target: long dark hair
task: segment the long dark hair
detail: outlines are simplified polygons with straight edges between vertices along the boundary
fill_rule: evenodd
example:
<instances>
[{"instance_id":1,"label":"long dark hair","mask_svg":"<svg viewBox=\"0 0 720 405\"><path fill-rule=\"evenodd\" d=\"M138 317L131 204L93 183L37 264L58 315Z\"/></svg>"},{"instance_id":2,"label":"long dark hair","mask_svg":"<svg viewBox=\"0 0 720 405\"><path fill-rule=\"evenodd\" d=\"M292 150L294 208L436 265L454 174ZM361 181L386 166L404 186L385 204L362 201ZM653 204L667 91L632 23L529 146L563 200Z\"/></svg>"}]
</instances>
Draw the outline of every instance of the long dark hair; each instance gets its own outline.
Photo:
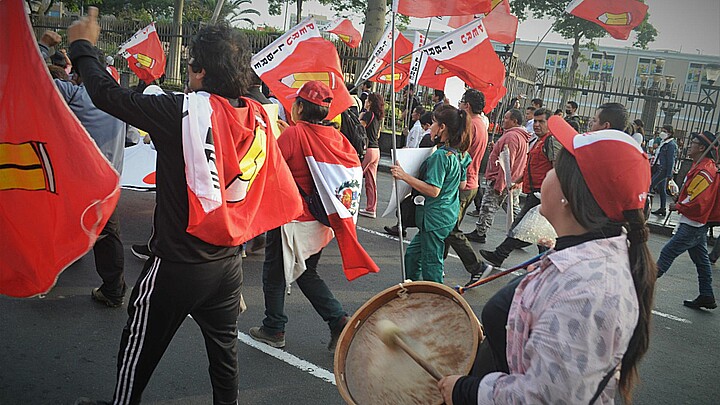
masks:
<instances>
[{"instance_id":1,"label":"long dark hair","mask_svg":"<svg viewBox=\"0 0 720 405\"><path fill-rule=\"evenodd\" d=\"M645 136L644 123L641 119L635 119L633 122L633 127L634 125L635 132L640 133L643 137Z\"/></svg>"},{"instance_id":2,"label":"long dark hair","mask_svg":"<svg viewBox=\"0 0 720 405\"><path fill-rule=\"evenodd\" d=\"M439 124L443 124L447 127L448 133L448 142L449 146L456 148L462 153L467 151L471 142L472 132L472 127L471 118L466 111L458 109L449 105L442 105L433 112L433 117Z\"/></svg>"},{"instance_id":3,"label":"long dark hair","mask_svg":"<svg viewBox=\"0 0 720 405\"><path fill-rule=\"evenodd\" d=\"M385 113L385 102L383 97L378 93L371 93L368 95L368 99L370 102L370 106L369 111L375 115L375 119L383 120Z\"/></svg>"},{"instance_id":4,"label":"long dark hair","mask_svg":"<svg viewBox=\"0 0 720 405\"><path fill-rule=\"evenodd\" d=\"M642 210L624 211L625 223L616 223L608 218L595 200L582 176L575 157L562 148L558 156L555 168L562 191L567 198L573 215L580 225L591 231L600 231L613 227L623 226L628 230L630 268L639 305L639 316L637 324L621 362L621 370L619 386L624 402L630 404L632 400L632 390L638 379L637 367L640 360L647 351L649 344L651 314L655 284L657 276L657 269L647 246L648 232Z\"/></svg>"}]
</instances>

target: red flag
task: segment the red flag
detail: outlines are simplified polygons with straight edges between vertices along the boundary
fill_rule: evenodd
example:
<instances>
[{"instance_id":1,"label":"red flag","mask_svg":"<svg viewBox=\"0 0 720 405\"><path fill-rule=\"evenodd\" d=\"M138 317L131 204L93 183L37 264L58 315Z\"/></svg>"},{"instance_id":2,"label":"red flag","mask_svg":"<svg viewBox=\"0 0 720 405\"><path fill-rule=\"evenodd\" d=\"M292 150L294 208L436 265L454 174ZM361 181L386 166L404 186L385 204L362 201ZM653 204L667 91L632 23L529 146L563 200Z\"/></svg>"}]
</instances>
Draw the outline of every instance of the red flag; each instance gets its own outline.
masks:
<instances>
[{"instance_id":1,"label":"red flag","mask_svg":"<svg viewBox=\"0 0 720 405\"><path fill-rule=\"evenodd\" d=\"M622 40L628 39L631 31L636 27L641 24L647 14L648 6L641 2L634 0L616 0L612 1L602 0L573 0L564 11L577 17L590 21L599 25L603 28L614 38Z\"/></svg>"},{"instance_id":2,"label":"red flag","mask_svg":"<svg viewBox=\"0 0 720 405\"><path fill-rule=\"evenodd\" d=\"M454 16L450 17L448 24L447 23L448 26L456 29L460 27L469 23L477 18L475 15L464 15L462 16Z\"/></svg>"},{"instance_id":3,"label":"red flag","mask_svg":"<svg viewBox=\"0 0 720 405\"><path fill-rule=\"evenodd\" d=\"M511 14L510 6L507 0L493 0L493 9L483 20L490 39L496 41L507 44L514 42L517 36L518 18Z\"/></svg>"},{"instance_id":4,"label":"red flag","mask_svg":"<svg viewBox=\"0 0 720 405\"><path fill-rule=\"evenodd\" d=\"M486 13L491 10L491 0L393 0L393 11L407 16L419 18L441 16L460 16Z\"/></svg>"},{"instance_id":5,"label":"red flag","mask_svg":"<svg viewBox=\"0 0 720 405\"><path fill-rule=\"evenodd\" d=\"M456 76L463 80L467 85L484 93L486 100L485 112L489 113L507 91L503 85L505 76L505 68L493 48L481 19L478 19L456 30L442 36L423 47L423 51L429 58L433 59Z\"/></svg>"},{"instance_id":6,"label":"red flag","mask_svg":"<svg viewBox=\"0 0 720 405\"><path fill-rule=\"evenodd\" d=\"M287 112L291 111L292 101L286 98L295 93L305 82L315 80L321 81L328 85L333 92L333 99L328 117L335 117L348 108L354 103L344 83L343 75L337 50L331 42L322 38L316 22L313 18L308 18L287 32L261 51L254 55L251 61L251 66L261 79L276 96Z\"/></svg>"},{"instance_id":7,"label":"red flag","mask_svg":"<svg viewBox=\"0 0 720 405\"><path fill-rule=\"evenodd\" d=\"M347 19L337 19L331 23L325 30L336 35L351 48L356 48L360 45L362 38L360 32L353 26L351 21Z\"/></svg>"},{"instance_id":8,"label":"red flag","mask_svg":"<svg viewBox=\"0 0 720 405\"><path fill-rule=\"evenodd\" d=\"M518 18L511 14L510 7L508 0L492 0L492 9L484 18L484 23L487 29L490 39L499 42L508 44L514 42L517 36ZM453 28L458 28L478 18L473 15L467 15L465 16L454 16L450 18L447 25Z\"/></svg>"},{"instance_id":9,"label":"red flag","mask_svg":"<svg viewBox=\"0 0 720 405\"><path fill-rule=\"evenodd\" d=\"M58 92L40 55L21 0L7 0L0 7L0 23L6 36L0 43L0 120L0 229L2 235L2 247L0 251L0 294L18 297L28 297L44 293L50 290L63 270L83 255L91 248L115 207L119 198L118 175L76 118ZM33 80L17 80L30 76ZM44 95L41 103L38 98L39 94Z\"/></svg>"},{"instance_id":10,"label":"red flag","mask_svg":"<svg viewBox=\"0 0 720 405\"><path fill-rule=\"evenodd\" d=\"M164 49L155 29L154 23L151 24L135 33L132 37L121 46L119 52L127 61L130 69L142 80L146 83L150 83L159 78L165 73L165 69L166 59Z\"/></svg>"},{"instance_id":11,"label":"red flag","mask_svg":"<svg viewBox=\"0 0 720 405\"><path fill-rule=\"evenodd\" d=\"M297 131L305 135L299 137L301 148L304 154L314 182L320 196L331 226L337 240L343 263L343 269L348 280L352 280L371 272L378 272L379 268L357 240L356 225L357 213L359 209L362 175L362 169L355 150L349 142L344 137L340 138L342 143L315 136L304 129L304 125L297 125Z\"/></svg>"},{"instance_id":12,"label":"red flag","mask_svg":"<svg viewBox=\"0 0 720 405\"><path fill-rule=\"evenodd\" d=\"M187 95L184 107L188 112L183 119L183 146L186 156L186 173L189 173L186 143L186 131L191 131L193 114L202 114L202 109L194 108L191 98L209 103L211 130L199 128L199 134L213 133L212 146L218 163L212 165L217 174L215 180L220 191L216 204L209 208L207 203L200 201L194 182L188 181L189 213L188 232L206 242L220 246L237 246L268 230L276 228L300 216L303 208L301 198L296 188L287 186L295 183L270 128L268 115L260 104L248 98L242 98L248 108L234 109L225 98L200 91L193 96ZM199 152L203 159L207 159L208 146L200 144ZM197 181L202 178L193 172L193 179ZM191 169L202 169L196 166Z\"/></svg>"},{"instance_id":13,"label":"red flag","mask_svg":"<svg viewBox=\"0 0 720 405\"><path fill-rule=\"evenodd\" d=\"M389 84L392 79L392 72L390 66L392 59L391 44L392 46L392 30L388 27L378 43L370 58L370 62L359 76L359 81L364 81L368 80L376 82ZM399 91L408 84L411 64L413 56L409 55L413 49L413 44L397 30L395 33L395 58L398 59L402 56L406 56L395 64L395 83L394 88L396 92Z\"/></svg>"}]
</instances>

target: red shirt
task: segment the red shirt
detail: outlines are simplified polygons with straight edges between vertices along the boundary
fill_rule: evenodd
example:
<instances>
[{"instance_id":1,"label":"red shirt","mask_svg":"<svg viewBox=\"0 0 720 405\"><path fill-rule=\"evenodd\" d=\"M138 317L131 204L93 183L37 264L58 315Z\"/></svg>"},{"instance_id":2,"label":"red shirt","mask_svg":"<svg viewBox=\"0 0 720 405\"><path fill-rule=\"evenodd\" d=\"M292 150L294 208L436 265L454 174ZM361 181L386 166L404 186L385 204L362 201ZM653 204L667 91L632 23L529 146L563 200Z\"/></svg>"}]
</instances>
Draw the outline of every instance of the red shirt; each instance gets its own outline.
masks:
<instances>
[{"instance_id":1,"label":"red shirt","mask_svg":"<svg viewBox=\"0 0 720 405\"><path fill-rule=\"evenodd\" d=\"M471 190L479 188L479 175L480 167L488 142L488 134L484 121L478 116L473 116L471 121L472 121L473 130L472 139L468 151L472 159L471 163L468 167L466 177L466 184L464 190Z\"/></svg>"}]
</instances>

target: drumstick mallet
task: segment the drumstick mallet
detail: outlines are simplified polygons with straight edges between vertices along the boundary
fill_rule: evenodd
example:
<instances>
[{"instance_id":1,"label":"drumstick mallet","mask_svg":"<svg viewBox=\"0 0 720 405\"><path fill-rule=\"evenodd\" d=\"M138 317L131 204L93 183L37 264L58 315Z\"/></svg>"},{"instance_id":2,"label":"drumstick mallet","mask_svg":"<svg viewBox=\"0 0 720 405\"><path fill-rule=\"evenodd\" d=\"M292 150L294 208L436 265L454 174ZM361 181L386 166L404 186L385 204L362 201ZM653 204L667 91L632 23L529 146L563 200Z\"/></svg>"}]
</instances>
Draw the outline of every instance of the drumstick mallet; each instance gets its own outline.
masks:
<instances>
[{"instance_id":1,"label":"drumstick mallet","mask_svg":"<svg viewBox=\"0 0 720 405\"><path fill-rule=\"evenodd\" d=\"M405 352L410 357L421 367L426 371L437 381L443 378L443 377L430 363L419 355L416 351L409 347L402 337L402 331L395 323L386 319L384 319L379 321L377 325L379 332L379 336L386 345L391 348L399 348Z\"/></svg>"},{"instance_id":2,"label":"drumstick mallet","mask_svg":"<svg viewBox=\"0 0 720 405\"><path fill-rule=\"evenodd\" d=\"M545 253L542 253L538 255L525 262L510 268L488 277L483 278L465 287L459 286L460 285L453 287L458 293L462 295L465 291L487 283L501 277L514 272L518 270L523 269L537 262L543 257Z\"/></svg>"}]
</instances>

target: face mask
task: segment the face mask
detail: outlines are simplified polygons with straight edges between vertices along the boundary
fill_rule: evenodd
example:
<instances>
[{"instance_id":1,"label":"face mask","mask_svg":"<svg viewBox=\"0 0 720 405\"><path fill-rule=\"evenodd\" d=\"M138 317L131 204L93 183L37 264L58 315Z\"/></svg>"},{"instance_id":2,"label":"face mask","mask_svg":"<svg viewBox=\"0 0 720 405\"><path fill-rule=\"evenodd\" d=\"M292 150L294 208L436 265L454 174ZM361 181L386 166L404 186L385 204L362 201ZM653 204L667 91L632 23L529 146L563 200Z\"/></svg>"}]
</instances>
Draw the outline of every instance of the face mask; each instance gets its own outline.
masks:
<instances>
[{"instance_id":1,"label":"face mask","mask_svg":"<svg viewBox=\"0 0 720 405\"><path fill-rule=\"evenodd\" d=\"M669 134L667 132L663 131L661 131L659 135L662 140L666 140L668 138Z\"/></svg>"},{"instance_id":2,"label":"face mask","mask_svg":"<svg viewBox=\"0 0 720 405\"><path fill-rule=\"evenodd\" d=\"M571 110L567 109L566 108L565 113L566 115L570 115L572 114Z\"/></svg>"}]
</instances>

